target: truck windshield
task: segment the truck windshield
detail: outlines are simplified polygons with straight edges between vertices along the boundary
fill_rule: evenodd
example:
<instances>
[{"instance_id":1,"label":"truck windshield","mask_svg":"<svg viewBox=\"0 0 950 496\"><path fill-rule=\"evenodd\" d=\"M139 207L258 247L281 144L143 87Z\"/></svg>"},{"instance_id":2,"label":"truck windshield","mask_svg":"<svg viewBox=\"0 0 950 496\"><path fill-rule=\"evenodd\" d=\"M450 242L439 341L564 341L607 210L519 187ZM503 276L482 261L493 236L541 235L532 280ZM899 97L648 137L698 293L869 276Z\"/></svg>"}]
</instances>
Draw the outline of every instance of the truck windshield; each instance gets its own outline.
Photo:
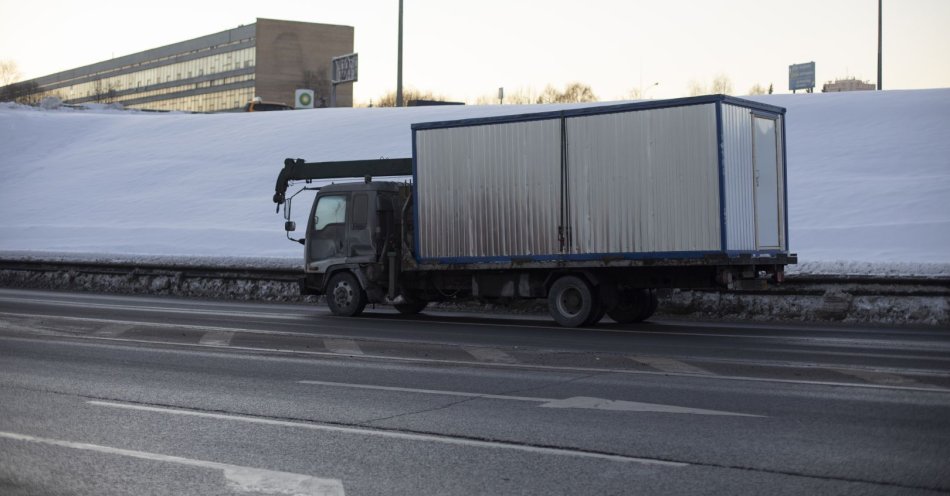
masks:
<instances>
[{"instance_id":1,"label":"truck windshield","mask_svg":"<svg viewBox=\"0 0 950 496\"><path fill-rule=\"evenodd\" d=\"M324 196L319 199L315 212L314 221L314 230L320 231L330 224L345 223L346 201L346 196Z\"/></svg>"}]
</instances>

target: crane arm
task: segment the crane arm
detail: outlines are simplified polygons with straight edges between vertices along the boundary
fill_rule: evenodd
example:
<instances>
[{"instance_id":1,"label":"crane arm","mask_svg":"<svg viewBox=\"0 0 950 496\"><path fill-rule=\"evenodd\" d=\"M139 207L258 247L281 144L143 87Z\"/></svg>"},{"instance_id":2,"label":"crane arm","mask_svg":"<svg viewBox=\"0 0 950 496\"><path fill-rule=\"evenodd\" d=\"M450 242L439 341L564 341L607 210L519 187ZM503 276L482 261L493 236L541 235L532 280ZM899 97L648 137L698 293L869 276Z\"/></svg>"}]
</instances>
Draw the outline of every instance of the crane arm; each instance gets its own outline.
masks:
<instances>
[{"instance_id":1,"label":"crane arm","mask_svg":"<svg viewBox=\"0 0 950 496\"><path fill-rule=\"evenodd\" d=\"M353 178L369 176L407 176L412 174L412 159L407 158L320 162L307 163L302 159L293 159L289 158L284 161L284 166L278 176L273 201L279 205L284 203L286 191L291 181L298 180L332 179L337 178Z\"/></svg>"}]
</instances>

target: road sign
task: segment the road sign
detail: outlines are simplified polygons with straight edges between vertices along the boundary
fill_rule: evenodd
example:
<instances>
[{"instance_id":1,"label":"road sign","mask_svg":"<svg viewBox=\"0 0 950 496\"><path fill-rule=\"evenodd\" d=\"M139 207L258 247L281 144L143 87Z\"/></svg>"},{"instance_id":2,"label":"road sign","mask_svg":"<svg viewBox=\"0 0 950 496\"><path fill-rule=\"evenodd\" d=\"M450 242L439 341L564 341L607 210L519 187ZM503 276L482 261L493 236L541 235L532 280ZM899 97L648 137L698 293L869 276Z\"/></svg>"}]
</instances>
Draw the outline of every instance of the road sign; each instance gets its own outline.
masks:
<instances>
[{"instance_id":1,"label":"road sign","mask_svg":"<svg viewBox=\"0 0 950 496\"><path fill-rule=\"evenodd\" d=\"M331 61L332 67L331 82L335 84L350 82L354 82L358 80L358 54L354 53L332 58Z\"/></svg>"},{"instance_id":2,"label":"road sign","mask_svg":"<svg viewBox=\"0 0 950 496\"><path fill-rule=\"evenodd\" d=\"M314 91L307 89L297 89L295 92L295 109L310 109L314 108Z\"/></svg>"},{"instance_id":3,"label":"road sign","mask_svg":"<svg viewBox=\"0 0 950 496\"><path fill-rule=\"evenodd\" d=\"M789 90L812 89L815 87L815 61L801 64L794 64L789 66Z\"/></svg>"}]
</instances>

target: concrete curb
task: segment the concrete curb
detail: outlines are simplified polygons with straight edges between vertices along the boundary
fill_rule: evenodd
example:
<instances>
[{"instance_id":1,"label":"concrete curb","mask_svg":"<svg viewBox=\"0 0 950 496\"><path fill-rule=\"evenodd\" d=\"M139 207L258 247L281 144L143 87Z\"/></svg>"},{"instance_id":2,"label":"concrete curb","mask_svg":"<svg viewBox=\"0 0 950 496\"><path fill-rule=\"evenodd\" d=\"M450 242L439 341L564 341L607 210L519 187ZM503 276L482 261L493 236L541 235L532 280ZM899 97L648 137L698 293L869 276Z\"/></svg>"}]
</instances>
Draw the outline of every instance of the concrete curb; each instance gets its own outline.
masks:
<instances>
[{"instance_id":1,"label":"concrete curb","mask_svg":"<svg viewBox=\"0 0 950 496\"><path fill-rule=\"evenodd\" d=\"M901 325L950 326L950 278L918 278L823 276L799 276L790 278L785 284L763 291L750 292L675 290L661 296L660 314L703 318L736 319L767 322L786 321L838 322ZM0 259L0 287L133 294L164 295L195 298L318 303L320 297L300 296L297 281L302 273L297 269L237 268L202 266ZM546 302L529 300L506 305L470 303L447 303L438 305L440 310L487 311L494 313L546 313Z\"/></svg>"}]
</instances>

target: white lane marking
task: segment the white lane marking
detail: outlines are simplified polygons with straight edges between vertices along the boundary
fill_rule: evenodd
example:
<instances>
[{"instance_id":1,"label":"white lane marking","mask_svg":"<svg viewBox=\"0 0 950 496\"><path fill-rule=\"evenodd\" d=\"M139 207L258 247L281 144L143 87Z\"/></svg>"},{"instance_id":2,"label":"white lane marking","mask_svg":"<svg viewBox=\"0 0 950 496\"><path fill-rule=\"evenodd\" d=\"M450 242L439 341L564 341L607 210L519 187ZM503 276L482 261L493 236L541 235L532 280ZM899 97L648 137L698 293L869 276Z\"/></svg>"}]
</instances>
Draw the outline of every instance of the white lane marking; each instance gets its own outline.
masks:
<instances>
[{"instance_id":1,"label":"white lane marking","mask_svg":"<svg viewBox=\"0 0 950 496\"><path fill-rule=\"evenodd\" d=\"M105 326L93 332L91 335L103 337L117 337L134 328L134 326L132 325L121 323L113 323Z\"/></svg>"},{"instance_id":2,"label":"white lane marking","mask_svg":"<svg viewBox=\"0 0 950 496\"><path fill-rule=\"evenodd\" d=\"M567 408L590 409L631 412L641 412L724 416L757 417L761 418L765 416L723 411L647 403L619 400L612 400L590 397L573 397L560 400L553 400L538 406L550 408Z\"/></svg>"},{"instance_id":3,"label":"white lane marking","mask_svg":"<svg viewBox=\"0 0 950 496\"><path fill-rule=\"evenodd\" d=\"M204 334L199 341L199 345L214 346L221 346L225 347L230 345L230 343L233 338L235 333L231 331L209 331Z\"/></svg>"},{"instance_id":4,"label":"white lane marking","mask_svg":"<svg viewBox=\"0 0 950 496\"><path fill-rule=\"evenodd\" d=\"M357 343L351 339L325 338L323 340L326 348L330 351L337 354L360 355L364 354Z\"/></svg>"},{"instance_id":5,"label":"white lane marking","mask_svg":"<svg viewBox=\"0 0 950 496\"><path fill-rule=\"evenodd\" d=\"M519 363L518 360L503 351L494 348L476 347L461 347L464 351L471 355L476 359L483 362L512 364Z\"/></svg>"},{"instance_id":6,"label":"white lane marking","mask_svg":"<svg viewBox=\"0 0 950 496\"><path fill-rule=\"evenodd\" d=\"M834 368L833 371L846 375L858 378L871 383L875 384L891 386L902 386L919 384L918 382L909 378L894 374L874 371L854 369Z\"/></svg>"},{"instance_id":7,"label":"white lane marking","mask_svg":"<svg viewBox=\"0 0 950 496\"><path fill-rule=\"evenodd\" d=\"M661 371L666 372L685 374L714 375L713 373L702 368L691 365L681 361L663 357L631 356L632 360Z\"/></svg>"},{"instance_id":8,"label":"white lane marking","mask_svg":"<svg viewBox=\"0 0 950 496\"><path fill-rule=\"evenodd\" d=\"M936 348L950 349L950 343L943 341L916 341L912 343L890 340L871 340L840 338L829 338L817 336L796 337L792 336L778 336L766 334L738 334L683 332L642 331L626 329L608 329L601 327L586 327L573 330L598 333L657 335L675 337L733 338L739 339L770 340L782 343L794 344L804 341L810 344L820 343L830 346L848 346L865 348L872 347L889 346L896 349L932 351ZM283 320L296 320L312 318L313 314L283 314L262 312L202 310L183 309L178 307L144 306L102 304L0 296L0 301L33 303L90 308L101 308L150 312L209 315L229 317L239 316L269 318ZM427 324L468 325L473 326L515 328L566 331L564 327L549 325L524 325L507 323L463 322L448 320L419 320L414 322L419 325ZM410 322L402 318L381 317L386 313L374 313L372 321L388 321L403 324ZM339 328L331 324L307 323L310 328ZM665 321L664 325L683 327L687 324ZM345 327L350 330L362 329L353 325ZM330 320L344 319L343 317L334 317ZM326 312L324 316L332 317Z\"/></svg>"},{"instance_id":9,"label":"white lane marking","mask_svg":"<svg viewBox=\"0 0 950 496\"><path fill-rule=\"evenodd\" d=\"M421 389L348 383L302 380L297 382L303 384L337 387L365 389L400 392L467 397L474 399L492 399L539 402L541 407L588 409L617 411L667 413L726 416L759 417L763 416L749 414L658 404L619 400L613 400L589 397L576 397L561 399L488 394L454 391Z\"/></svg>"},{"instance_id":10,"label":"white lane marking","mask_svg":"<svg viewBox=\"0 0 950 496\"><path fill-rule=\"evenodd\" d=\"M29 442L155 461L172 463L222 471L231 489L243 492L259 492L295 495L331 496L345 495L342 482L337 479L319 478L307 475L262 469L146 452L85 443L51 439L0 431L0 437L20 441Z\"/></svg>"},{"instance_id":11,"label":"white lane marking","mask_svg":"<svg viewBox=\"0 0 950 496\"><path fill-rule=\"evenodd\" d=\"M251 417L159 407L93 400L86 403L98 406L214 419L244 422L275 426L301 428L313 430L380 437L403 440L433 442L437 443L469 447L501 449L548 455L590 458L613 461L675 467L682 467L691 465L687 463L574 450L558 448L524 445L499 441L487 441L452 437L433 434L422 434L355 427L349 427Z\"/></svg>"},{"instance_id":12,"label":"white lane marking","mask_svg":"<svg viewBox=\"0 0 950 496\"><path fill-rule=\"evenodd\" d=\"M553 401L545 398L501 395L439 390L422 389L372 385L334 382L307 380L301 380L297 382L302 384L364 389L398 392L403 392L425 394L430 394L476 398L481 398L511 400L522 401L544 402Z\"/></svg>"},{"instance_id":13,"label":"white lane marking","mask_svg":"<svg viewBox=\"0 0 950 496\"><path fill-rule=\"evenodd\" d=\"M697 378L696 374L683 374L623 369L519 364L488 363L453 360L375 355L363 355L358 358L372 360L430 364L476 366L491 368L509 368L521 370L535 370L567 372L602 373L611 373L633 375ZM772 383L796 385L838 387L902 391L913 391L937 393L950 393L950 389L933 385L922 385L917 387L880 385L876 384L766 378L720 375L707 375L700 378L713 380ZM239 352L265 353L264 357L241 355L242 359L269 360L306 360L298 357L314 357L337 358L341 356L337 353L302 350L277 350L270 348L239 346L229 346L227 350ZM139 343L151 345L162 345L174 349L151 348L149 352L160 353L178 353L177 348L200 348L196 353L200 353L211 348L194 344L123 338L92 338L85 336L67 336L74 339L96 341L111 341L119 343ZM82 343L71 341L57 341L57 344L66 345L99 347L108 345L100 343ZM35 339L0 335L0 340L34 342L43 341Z\"/></svg>"}]
</instances>

